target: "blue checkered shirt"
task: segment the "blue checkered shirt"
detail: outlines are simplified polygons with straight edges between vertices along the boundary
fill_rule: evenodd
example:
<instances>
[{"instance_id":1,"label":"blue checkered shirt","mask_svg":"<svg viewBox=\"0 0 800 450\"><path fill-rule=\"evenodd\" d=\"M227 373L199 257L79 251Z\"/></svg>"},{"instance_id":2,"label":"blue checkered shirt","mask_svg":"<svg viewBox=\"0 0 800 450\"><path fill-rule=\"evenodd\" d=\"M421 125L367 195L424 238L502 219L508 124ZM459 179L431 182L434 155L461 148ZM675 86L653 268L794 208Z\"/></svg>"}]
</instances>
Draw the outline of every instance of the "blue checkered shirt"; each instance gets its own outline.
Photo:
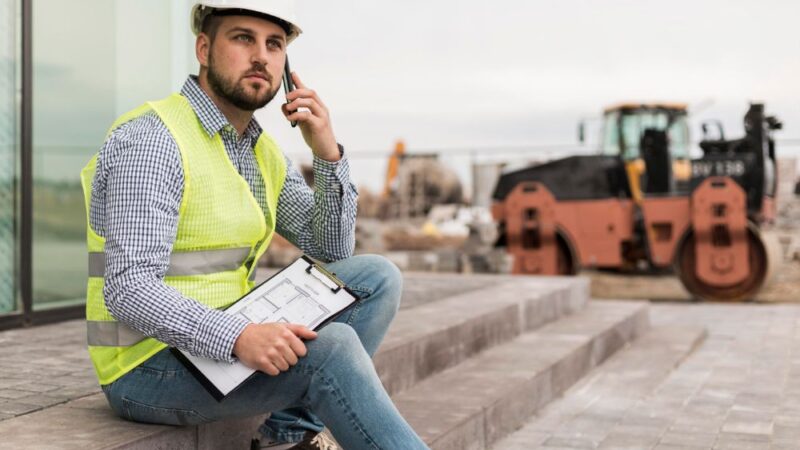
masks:
<instances>
[{"instance_id":1,"label":"blue checkered shirt","mask_svg":"<svg viewBox=\"0 0 800 450\"><path fill-rule=\"evenodd\" d=\"M122 125L111 133L98 155L90 208L90 224L97 233L105 238L106 263L104 297L109 312L119 321L170 346L185 350L194 355L231 362L234 342L247 324L245 320L205 306L193 299L185 297L163 282L177 230L184 179L179 149L170 133L155 113L151 112ZM310 189L290 160L286 158L287 174L278 202L276 214L276 231L307 254L325 261L333 261L349 257L353 254L357 192L350 180L348 163L344 155L339 162L329 162L315 157L313 163L316 190ZM265 214L269 214L263 181L252 150L263 130L254 118L241 137L199 85L195 77L189 77L181 91L196 113L202 126L209 135L220 133L230 160L247 182Z\"/></svg>"}]
</instances>

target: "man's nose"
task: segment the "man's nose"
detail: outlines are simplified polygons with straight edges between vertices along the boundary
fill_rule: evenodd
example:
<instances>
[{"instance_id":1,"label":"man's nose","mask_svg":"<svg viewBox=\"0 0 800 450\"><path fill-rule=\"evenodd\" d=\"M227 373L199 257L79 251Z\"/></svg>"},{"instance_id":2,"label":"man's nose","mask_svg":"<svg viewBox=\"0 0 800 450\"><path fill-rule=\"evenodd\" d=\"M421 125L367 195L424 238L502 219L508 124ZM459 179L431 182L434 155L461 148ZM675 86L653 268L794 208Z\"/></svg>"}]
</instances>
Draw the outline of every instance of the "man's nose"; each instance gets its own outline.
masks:
<instances>
[{"instance_id":1,"label":"man's nose","mask_svg":"<svg viewBox=\"0 0 800 450\"><path fill-rule=\"evenodd\" d=\"M255 50L251 58L251 62L255 64L259 64L261 66L266 67L269 61L269 53L267 49L266 45L259 45L255 46Z\"/></svg>"}]
</instances>

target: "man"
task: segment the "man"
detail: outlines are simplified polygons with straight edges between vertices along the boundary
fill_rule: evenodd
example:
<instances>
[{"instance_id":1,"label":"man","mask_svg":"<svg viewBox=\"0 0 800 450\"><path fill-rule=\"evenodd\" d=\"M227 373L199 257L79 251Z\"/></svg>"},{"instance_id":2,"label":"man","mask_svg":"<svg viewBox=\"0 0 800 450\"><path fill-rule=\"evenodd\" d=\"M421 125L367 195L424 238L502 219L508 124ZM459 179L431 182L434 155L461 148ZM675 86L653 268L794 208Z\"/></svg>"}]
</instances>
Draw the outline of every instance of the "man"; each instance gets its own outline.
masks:
<instances>
[{"instance_id":1,"label":"man","mask_svg":"<svg viewBox=\"0 0 800 450\"><path fill-rule=\"evenodd\" d=\"M374 354L398 308L402 280L397 268L378 256L353 256L356 193L349 179L348 163L334 136L327 109L316 93L293 74L298 89L289 94L282 110L288 121L297 121L304 139L314 154L315 193L253 118L253 112L271 101L279 88L288 44L300 34L290 0L217 0L200 2L191 10L200 74L187 80L181 92L158 102L150 102L118 119L100 152L81 173L89 214L88 243L90 260L87 307L88 348L100 382L114 412L132 421L182 425L272 412L260 429L262 448L322 449L335 447L320 433L325 425L345 448L417 449L426 447L397 411L379 381L370 358ZM312 256L330 262L326 267L340 276L363 300L317 333L297 324L253 324L220 311L252 288L255 265L270 241L276 231ZM169 351L168 346L225 362L239 361L260 371L221 402L217 402Z\"/></svg>"}]
</instances>

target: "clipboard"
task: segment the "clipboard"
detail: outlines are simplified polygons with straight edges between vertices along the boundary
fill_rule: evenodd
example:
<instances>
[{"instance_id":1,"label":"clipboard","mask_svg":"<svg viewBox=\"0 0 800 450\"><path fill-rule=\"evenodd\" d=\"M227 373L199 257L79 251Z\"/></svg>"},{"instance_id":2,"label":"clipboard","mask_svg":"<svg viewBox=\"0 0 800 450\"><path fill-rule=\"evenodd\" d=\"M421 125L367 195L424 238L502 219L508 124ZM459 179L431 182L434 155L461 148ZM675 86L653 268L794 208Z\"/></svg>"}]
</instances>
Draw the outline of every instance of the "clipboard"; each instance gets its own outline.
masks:
<instances>
[{"instance_id":1,"label":"clipboard","mask_svg":"<svg viewBox=\"0 0 800 450\"><path fill-rule=\"evenodd\" d=\"M349 308L361 299L352 291L334 274L326 270L322 264L304 255L263 282L225 309L229 313L240 316L253 323L285 322L290 323L298 323L316 331L333 321ZM177 357L216 400L220 401L252 377L257 371L237 361L232 364L194 356L173 347L171 352Z\"/></svg>"}]
</instances>

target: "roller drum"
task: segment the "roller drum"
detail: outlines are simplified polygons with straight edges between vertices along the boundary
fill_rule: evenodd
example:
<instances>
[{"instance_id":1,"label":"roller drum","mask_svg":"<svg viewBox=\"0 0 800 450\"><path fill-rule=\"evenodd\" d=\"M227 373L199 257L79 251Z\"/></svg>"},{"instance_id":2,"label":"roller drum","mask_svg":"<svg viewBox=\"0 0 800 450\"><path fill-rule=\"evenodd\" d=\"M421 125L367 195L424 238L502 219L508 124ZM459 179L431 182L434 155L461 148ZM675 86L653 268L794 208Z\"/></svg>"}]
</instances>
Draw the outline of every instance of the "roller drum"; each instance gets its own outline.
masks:
<instances>
[{"instance_id":1,"label":"roller drum","mask_svg":"<svg viewBox=\"0 0 800 450\"><path fill-rule=\"evenodd\" d=\"M748 241L750 270L745 280L732 286L723 287L710 285L704 282L697 276L696 265L694 236L692 232L682 241L676 260L676 270L683 285L691 294L702 300L732 302L753 300L757 293L769 283L777 272L783 261L781 247L777 236L774 232L760 229L750 222L747 237Z\"/></svg>"}]
</instances>

